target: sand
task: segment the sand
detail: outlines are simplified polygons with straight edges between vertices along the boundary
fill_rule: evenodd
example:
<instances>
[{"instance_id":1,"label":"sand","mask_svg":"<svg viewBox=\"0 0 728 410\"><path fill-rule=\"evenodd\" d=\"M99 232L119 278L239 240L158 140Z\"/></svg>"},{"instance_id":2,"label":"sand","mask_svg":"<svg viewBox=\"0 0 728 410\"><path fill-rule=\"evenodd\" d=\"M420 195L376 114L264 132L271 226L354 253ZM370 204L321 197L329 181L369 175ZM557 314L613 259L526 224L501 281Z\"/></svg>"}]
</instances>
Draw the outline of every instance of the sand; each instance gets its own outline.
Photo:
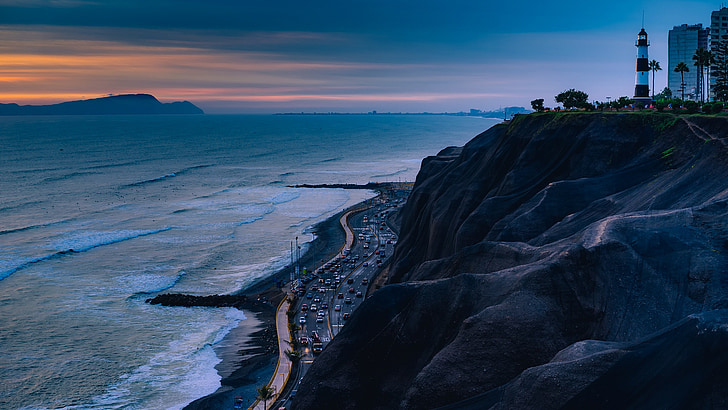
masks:
<instances>
[{"instance_id":1,"label":"sand","mask_svg":"<svg viewBox=\"0 0 728 410\"><path fill-rule=\"evenodd\" d=\"M272 376L278 360L277 338L275 328L276 307L285 295L275 286L275 280L288 280L290 276L290 267L279 271L273 275L254 284L240 293L267 301L259 306L253 311L244 310L247 319L240 322L237 328L233 329L215 348L216 354L223 360L215 367L222 378L220 388L214 393L194 401L184 408L187 410L197 410L223 408L232 408L235 396L243 397L245 407L252 405L256 396L256 389L268 383ZM345 242L345 235L339 221L343 211L314 226L316 238L305 254L301 258L301 266L313 267L314 247L318 267L322 260L327 261L337 254Z\"/></svg>"}]
</instances>

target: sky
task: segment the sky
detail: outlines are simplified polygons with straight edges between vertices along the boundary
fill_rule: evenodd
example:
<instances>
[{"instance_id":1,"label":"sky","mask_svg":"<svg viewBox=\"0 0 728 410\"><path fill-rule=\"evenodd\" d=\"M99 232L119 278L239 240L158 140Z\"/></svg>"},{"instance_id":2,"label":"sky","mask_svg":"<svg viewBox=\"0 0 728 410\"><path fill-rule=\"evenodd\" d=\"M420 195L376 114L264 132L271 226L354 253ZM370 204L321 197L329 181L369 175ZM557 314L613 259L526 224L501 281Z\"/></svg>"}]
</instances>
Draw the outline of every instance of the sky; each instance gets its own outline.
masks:
<instances>
[{"instance_id":1,"label":"sky","mask_svg":"<svg viewBox=\"0 0 728 410\"><path fill-rule=\"evenodd\" d=\"M163 102L189 100L208 113L347 112L457 112L471 109L496 110L503 106L530 106L531 99L544 98L546 106L556 106L553 96L572 87L586 92L593 101L633 95L636 59L635 41L643 20L650 41L649 56L667 67L667 32L675 25L700 23L709 27L711 11L721 9L721 2L696 0L624 1L556 0L552 1L428 0L298 0L0 0L0 103L44 104L130 93L151 93ZM656 72L655 88L660 92L667 84L667 72Z\"/></svg>"}]
</instances>

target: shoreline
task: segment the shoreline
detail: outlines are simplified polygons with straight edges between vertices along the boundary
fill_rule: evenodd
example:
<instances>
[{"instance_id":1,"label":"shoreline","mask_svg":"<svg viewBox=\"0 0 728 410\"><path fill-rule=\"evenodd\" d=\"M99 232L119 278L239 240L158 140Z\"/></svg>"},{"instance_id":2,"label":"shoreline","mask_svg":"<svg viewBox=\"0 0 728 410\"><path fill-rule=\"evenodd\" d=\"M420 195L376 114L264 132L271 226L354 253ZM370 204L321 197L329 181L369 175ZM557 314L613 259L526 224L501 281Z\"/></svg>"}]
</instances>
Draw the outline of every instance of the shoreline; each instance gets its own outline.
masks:
<instances>
[{"instance_id":1,"label":"shoreline","mask_svg":"<svg viewBox=\"0 0 728 410\"><path fill-rule=\"evenodd\" d=\"M242 396L247 408L254 403L257 394L256 388L268 383L272 377L278 360L278 344L275 326L276 308L285 295L276 285L276 281L289 280L291 267L288 266L234 294L248 299L239 306L248 318L254 318L258 323L251 325L248 319L242 321L224 337L215 351L221 361L215 367L222 378L218 390L206 396L196 399L184 407L185 410L199 410L221 408L232 408L234 397ZM363 201L337 213L313 226L311 230L315 237L299 260L301 266L313 267L314 249L317 261L328 260L335 256L346 242L345 233L339 222L341 215L348 210L362 206L367 201ZM239 338L247 338L243 342L239 342Z\"/></svg>"}]
</instances>

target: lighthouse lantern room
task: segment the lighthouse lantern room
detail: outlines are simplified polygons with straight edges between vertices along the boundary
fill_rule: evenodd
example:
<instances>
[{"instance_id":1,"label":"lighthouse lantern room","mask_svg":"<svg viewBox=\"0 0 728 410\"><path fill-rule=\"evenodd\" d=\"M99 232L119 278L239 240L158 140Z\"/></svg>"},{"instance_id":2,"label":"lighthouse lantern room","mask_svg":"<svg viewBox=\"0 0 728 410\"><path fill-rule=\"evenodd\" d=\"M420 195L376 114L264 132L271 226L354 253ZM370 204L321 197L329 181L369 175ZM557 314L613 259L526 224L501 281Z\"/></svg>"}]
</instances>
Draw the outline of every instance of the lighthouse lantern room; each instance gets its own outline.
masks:
<instances>
[{"instance_id":1,"label":"lighthouse lantern room","mask_svg":"<svg viewBox=\"0 0 728 410\"><path fill-rule=\"evenodd\" d=\"M637 102L651 102L651 98L649 96L649 74L648 51L649 43L647 39L647 34L644 28L642 28L638 35L638 38L636 42L637 52L637 57L634 99Z\"/></svg>"}]
</instances>

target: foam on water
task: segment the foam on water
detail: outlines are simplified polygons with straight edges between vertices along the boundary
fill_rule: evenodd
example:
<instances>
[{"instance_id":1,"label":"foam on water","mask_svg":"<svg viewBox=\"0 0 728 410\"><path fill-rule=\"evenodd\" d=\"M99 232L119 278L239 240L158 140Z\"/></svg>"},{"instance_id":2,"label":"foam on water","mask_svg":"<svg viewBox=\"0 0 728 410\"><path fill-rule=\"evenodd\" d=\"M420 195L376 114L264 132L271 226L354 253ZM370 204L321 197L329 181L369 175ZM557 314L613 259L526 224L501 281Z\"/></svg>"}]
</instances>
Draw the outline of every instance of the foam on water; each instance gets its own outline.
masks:
<instances>
[{"instance_id":1,"label":"foam on water","mask_svg":"<svg viewBox=\"0 0 728 410\"><path fill-rule=\"evenodd\" d=\"M7 257L0 259L0 280L4 279L14 273L31 265L52 259L84 252L96 248L166 231L171 228L148 231L135 231L131 230L121 231L97 232L91 231L75 231L66 233L63 238L59 238L53 241L50 246L53 251L42 256L19 258Z\"/></svg>"},{"instance_id":2,"label":"foam on water","mask_svg":"<svg viewBox=\"0 0 728 410\"><path fill-rule=\"evenodd\" d=\"M132 297L151 295L163 292L173 287L187 273L184 271L179 271L178 275L171 275L148 272L131 272L125 275L115 277L115 280L118 285L120 291L130 292ZM174 270L174 266L159 266L159 270L167 271Z\"/></svg>"},{"instance_id":3,"label":"foam on water","mask_svg":"<svg viewBox=\"0 0 728 410\"><path fill-rule=\"evenodd\" d=\"M270 200L274 205L278 205L292 201L300 197L301 193L297 191L290 191L286 190L288 191L282 192L277 194L272 198Z\"/></svg>"},{"instance_id":4,"label":"foam on water","mask_svg":"<svg viewBox=\"0 0 728 410\"><path fill-rule=\"evenodd\" d=\"M450 145L461 145L485 127L479 122L443 117L353 116L349 117L163 116L6 118L0 125L0 173L11 178L0 178L0 330L0 408L111 409L115 408L176 409L219 388L220 377L214 367L220 362L213 349L245 316L235 309L174 308L145 304L144 300L162 291L201 294L237 292L291 263L290 242L297 236L304 251L313 237L311 226L374 194L361 190L287 188L285 184L322 183L363 183L393 176L412 181L422 158ZM332 155L331 147L346 147Z\"/></svg>"},{"instance_id":5,"label":"foam on water","mask_svg":"<svg viewBox=\"0 0 728 410\"><path fill-rule=\"evenodd\" d=\"M75 252L82 252L90 250L97 247L116 243L145 236L166 231L172 228L166 228L154 230L130 230L108 231L75 230L66 233L60 238L55 239L51 243L51 247L58 251L62 251L71 250Z\"/></svg>"}]
</instances>

